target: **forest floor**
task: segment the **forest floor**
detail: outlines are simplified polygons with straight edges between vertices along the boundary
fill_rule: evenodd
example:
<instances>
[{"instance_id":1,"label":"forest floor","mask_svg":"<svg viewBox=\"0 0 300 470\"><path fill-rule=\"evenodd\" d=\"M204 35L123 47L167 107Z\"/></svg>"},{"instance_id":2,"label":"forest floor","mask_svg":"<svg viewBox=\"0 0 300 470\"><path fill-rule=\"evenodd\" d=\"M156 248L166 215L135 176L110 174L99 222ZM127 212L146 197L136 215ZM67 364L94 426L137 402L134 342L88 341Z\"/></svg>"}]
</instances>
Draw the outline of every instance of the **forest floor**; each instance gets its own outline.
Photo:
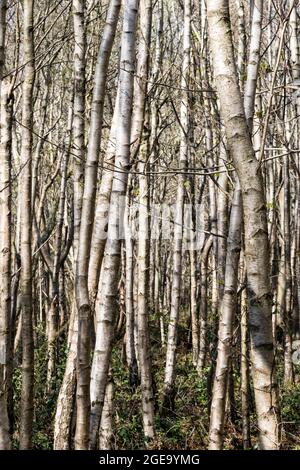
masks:
<instances>
[{"instance_id":1,"label":"forest floor","mask_svg":"<svg viewBox=\"0 0 300 470\"><path fill-rule=\"evenodd\" d=\"M151 444L150 449L179 450L203 450L207 448L209 423L209 398L210 368L205 369L201 378L192 363L191 345L185 340L189 333L188 316L182 315L179 327L176 372L176 388L173 409L160 414L160 394L163 385L165 350L161 347L158 328L153 320L150 331L155 335L151 337L154 380L156 395L156 436ZM114 346L112 361L112 370L115 386L115 426L113 448L123 450L145 449L143 435L140 386L133 390L129 383L128 372L124 363L122 340ZM63 376L66 353L65 341L61 341L60 350L61 361L56 372L55 389L50 395L45 392L47 361L45 335L40 329L36 329L35 404L34 431L34 449L48 450L52 448L53 438L53 425L58 393ZM298 382L287 388L280 387L283 392L280 397L281 409L281 418L283 426L282 439L282 449L300 450L300 383L298 374ZM224 446L225 450L242 450L242 433L239 368L237 353L232 376L234 393L230 393L232 399L228 404ZM21 384L21 365L17 364L14 371L14 413L18 423ZM255 422L254 405L251 398L251 439L252 449L256 449L257 431ZM16 427L14 435L14 448L18 447L18 430ZM283 371L279 370L279 381Z\"/></svg>"}]
</instances>

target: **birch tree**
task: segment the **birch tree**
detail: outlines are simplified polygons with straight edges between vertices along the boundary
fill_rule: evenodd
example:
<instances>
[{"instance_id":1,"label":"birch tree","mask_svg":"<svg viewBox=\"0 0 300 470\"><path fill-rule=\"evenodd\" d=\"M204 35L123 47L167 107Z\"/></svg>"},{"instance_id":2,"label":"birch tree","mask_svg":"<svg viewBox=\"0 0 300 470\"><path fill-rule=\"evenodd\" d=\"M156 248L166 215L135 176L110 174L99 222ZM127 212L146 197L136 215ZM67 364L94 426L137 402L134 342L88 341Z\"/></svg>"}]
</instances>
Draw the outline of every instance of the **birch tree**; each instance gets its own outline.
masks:
<instances>
[{"instance_id":1,"label":"birch tree","mask_svg":"<svg viewBox=\"0 0 300 470\"><path fill-rule=\"evenodd\" d=\"M107 16L107 20L99 50L98 58L96 67L91 114L91 118L87 158L85 168L83 197L79 241L79 248L76 269L76 295L78 314L78 349L77 372L77 410L76 445L77 449L88 449L88 438L90 402L89 392L90 370L90 355L91 315L88 287L88 270L95 205L97 175L102 127L104 95L107 76L107 69L115 33L120 5L120 1L111 1Z\"/></svg>"},{"instance_id":2,"label":"birch tree","mask_svg":"<svg viewBox=\"0 0 300 470\"><path fill-rule=\"evenodd\" d=\"M259 432L259 445L261 449L277 449L279 445L279 425L277 413L276 384L275 386L271 312L271 299L269 279L269 250L264 191L260 166L255 157L248 128L239 87L230 30L229 5L227 1L208 1L208 12L209 34L213 60L214 75L220 100L221 114L224 121L226 134L229 148L240 182L242 195L245 235L245 253L247 272L247 286L249 298L249 320L251 344L252 375L254 386L257 417ZM224 91L225 84L227 93Z\"/></svg>"},{"instance_id":3,"label":"birch tree","mask_svg":"<svg viewBox=\"0 0 300 470\"><path fill-rule=\"evenodd\" d=\"M299 102L299 1L236 1L108 0L104 2L78 0L0 1L0 448L73 450L78 449L223 449L297 449L299 443L298 420L300 308L299 255L300 243Z\"/></svg>"},{"instance_id":4,"label":"birch tree","mask_svg":"<svg viewBox=\"0 0 300 470\"><path fill-rule=\"evenodd\" d=\"M238 276L239 255L241 247L242 212L241 208L242 204L240 184L237 180L234 193L231 211L227 245L227 254L225 272L225 283L220 322L219 327L218 355L216 369L212 403L210 421L210 449L218 449L222 448L225 415L226 395L228 388L228 376L230 363L231 345L234 323L234 312L236 308L236 299ZM254 104L259 62L259 55L262 25L263 6L262 2L256 2L253 8L252 17L251 34L249 50L249 60L247 68L247 78L245 87L244 106L249 132L252 133L252 119L254 111ZM240 55L244 52L239 52L240 62L242 64L243 59ZM244 30L244 26L240 29ZM243 51L244 48L239 48Z\"/></svg>"},{"instance_id":5,"label":"birch tree","mask_svg":"<svg viewBox=\"0 0 300 470\"><path fill-rule=\"evenodd\" d=\"M12 208L11 201L11 168L12 164L11 153L12 127L12 87L10 81L2 81L5 34L4 35L6 16L6 2L2 3L0 13L0 96L1 100L0 107L0 127L1 131L0 138L0 218L1 222L0 235L0 251L1 255L0 260L0 411L0 449L5 450L10 449L9 423L8 416L8 365L11 360L10 353L10 329L11 289L11 212Z\"/></svg>"},{"instance_id":6,"label":"birch tree","mask_svg":"<svg viewBox=\"0 0 300 470\"><path fill-rule=\"evenodd\" d=\"M102 278L101 292L96 333L96 341L91 374L91 409L90 432L90 448L96 448L100 418L102 413L109 367L112 344L112 338L116 307L116 297L118 285L121 251L120 224L124 216L124 199L126 192L128 173L130 162L131 120L133 93L133 75L135 68L135 42L138 5L138 0L128 0L125 6L121 46L120 69L119 75L120 87L116 136L116 151L114 177L112 187L106 246L102 269L105 274Z\"/></svg>"},{"instance_id":7,"label":"birch tree","mask_svg":"<svg viewBox=\"0 0 300 470\"><path fill-rule=\"evenodd\" d=\"M154 437L154 403L150 349L148 284L149 280L149 220L148 187L146 174L149 145L149 135L147 136L147 131L143 131L143 127L149 127L145 117L148 72L149 70L149 55L151 39L152 11L152 1L148 0L140 0L140 39L137 64L137 79L135 80L134 99L134 104L132 122L131 140L133 144L132 151L139 154L139 162L138 169L141 174L139 178L139 232L137 260L138 280L137 319L137 330L138 352L141 378L143 421L144 434L146 439L150 439Z\"/></svg>"},{"instance_id":8,"label":"birch tree","mask_svg":"<svg viewBox=\"0 0 300 470\"><path fill-rule=\"evenodd\" d=\"M25 65L24 70L24 76L22 92L22 141L20 158L23 169L22 182L20 198L20 233L21 277L20 281L21 297L22 319L22 348L23 352L22 365L22 384L21 407L20 430L20 449L30 449L32 445L33 401L34 350L33 339L33 321L32 288L32 246L31 248L32 232L31 192L32 160L32 146L33 106L33 90L35 75L33 32L34 0L25 0L23 11L23 44Z\"/></svg>"},{"instance_id":9,"label":"birch tree","mask_svg":"<svg viewBox=\"0 0 300 470\"><path fill-rule=\"evenodd\" d=\"M179 181L176 199L176 205L174 223L174 249L173 262L172 285L171 302L170 321L169 321L164 384L163 397L163 406L169 408L172 404L174 391L175 363L177 336L177 327L180 303L180 293L182 269L182 248L185 184L186 179L184 173L187 167L189 147L189 128L188 101L189 97L188 93L190 68L191 5L190 0L184 1L184 27L183 48L184 56L182 66L182 72L181 84L182 92L180 114L181 135L179 165L182 173Z\"/></svg>"}]
</instances>

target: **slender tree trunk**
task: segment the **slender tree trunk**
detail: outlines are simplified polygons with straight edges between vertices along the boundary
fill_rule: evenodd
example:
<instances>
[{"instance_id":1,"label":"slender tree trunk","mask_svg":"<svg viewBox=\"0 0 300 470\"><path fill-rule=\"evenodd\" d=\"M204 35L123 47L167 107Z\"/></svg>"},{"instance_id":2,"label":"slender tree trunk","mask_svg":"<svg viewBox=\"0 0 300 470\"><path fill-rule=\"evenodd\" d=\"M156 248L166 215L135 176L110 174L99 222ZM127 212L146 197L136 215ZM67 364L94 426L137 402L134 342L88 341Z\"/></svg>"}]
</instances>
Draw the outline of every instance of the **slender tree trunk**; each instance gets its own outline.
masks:
<instances>
[{"instance_id":1,"label":"slender tree trunk","mask_svg":"<svg viewBox=\"0 0 300 470\"><path fill-rule=\"evenodd\" d=\"M229 2L225 0L209 0L207 4L210 41L212 51L214 74L221 107L221 116L224 121L229 150L240 181L243 203L243 210L245 229L245 253L247 273L247 285L249 297L249 315L251 346L252 372L255 394L257 417L259 432L259 449L277 449L279 445L279 432L277 414L277 404L272 333L271 304L271 296L269 280L269 250L267 226L264 191L261 170L254 154L241 97L234 58L232 39L230 32Z\"/></svg>"},{"instance_id":2,"label":"slender tree trunk","mask_svg":"<svg viewBox=\"0 0 300 470\"><path fill-rule=\"evenodd\" d=\"M88 271L95 206L96 190L102 127L105 90L108 66L116 28L120 5L120 1L112 0L109 6L106 22L99 50L96 67L92 103L87 159L85 167L83 198L76 270L76 278L75 285L78 314L78 347L77 370L77 415L75 445L76 449L87 449L89 442L90 388L90 344L92 323L88 287ZM83 2L81 1L79 6L82 17L84 11Z\"/></svg>"},{"instance_id":3,"label":"slender tree trunk","mask_svg":"<svg viewBox=\"0 0 300 470\"><path fill-rule=\"evenodd\" d=\"M219 305L221 307L224 290L224 279L225 275L226 255L227 244L228 224L228 197L226 193L228 189L228 175L224 172L218 180L221 189L218 196L218 233L220 236L218 244L218 260L217 265L219 290L218 295ZM222 158L226 158L225 153L222 147L221 154Z\"/></svg>"},{"instance_id":4,"label":"slender tree trunk","mask_svg":"<svg viewBox=\"0 0 300 470\"><path fill-rule=\"evenodd\" d=\"M12 189L11 184L11 155L12 103L11 84L2 82L0 74L1 87L0 89L1 97L0 120L0 127L1 131L0 138L0 233L0 450L6 450L10 449L10 442L8 412L9 367L11 362L10 333L11 299L11 193Z\"/></svg>"},{"instance_id":5,"label":"slender tree trunk","mask_svg":"<svg viewBox=\"0 0 300 470\"><path fill-rule=\"evenodd\" d=\"M73 0L73 6L74 45L74 107L73 132L73 150L72 148L73 160L74 214L74 257L77 258L81 217L83 188L85 149L85 87L86 79L85 75L86 71L86 43L85 20L85 4L84 0Z\"/></svg>"},{"instance_id":6,"label":"slender tree trunk","mask_svg":"<svg viewBox=\"0 0 300 470\"><path fill-rule=\"evenodd\" d=\"M91 251L89 265L88 282L90 301L93 309L95 304L97 296L101 269L107 237L107 229L110 201L113 178L113 167L115 159L116 128L118 112L119 91L117 89L114 112L112 120L109 138L104 159L104 168L102 174L98 197L96 206L92 240L91 245Z\"/></svg>"},{"instance_id":7,"label":"slender tree trunk","mask_svg":"<svg viewBox=\"0 0 300 470\"><path fill-rule=\"evenodd\" d=\"M142 396L143 418L143 427L146 440L154 438L154 401L152 381L152 374L150 348L148 292L149 278L149 255L148 251L149 245L149 227L148 204L148 192L147 175L141 175L139 183L139 233L138 256L138 299L137 310L138 314L137 318L138 324L138 350L140 369ZM146 167L145 163L147 156L147 143L141 145L140 154L140 170L144 171Z\"/></svg>"},{"instance_id":8,"label":"slender tree trunk","mask_svg":"<svg viewBox=\"0 0 300 470\"><path fill-rule=\"evenodd\" d=\"M24 450L32 448L33 405L34 354L33 333L33 315L32 292L32 253L31 249L32 229L31 197L32 147L33 105L33 90L35 75L33 29L34 0L24 0L23 12L24 16L23 36L24 58L25 65L24 70L24 77L22 91L22 141L20 158L22 167L22 182L20 196L20 237L21 271L20 288L22 315L22 380L21 403L20 430L20 449Z\"/></svg>"},{"instance_id":9,"label":"slender tree trunk","mask_svg":"<svg viewBox=\"0 0 300 470\"><path fill-rule=\"evenodd\" d=\"M71 139L71 132L73 116L73 105L71 105L69 111L66 143L61 163L61 180L59 202L57 214L57 224L53 265L51 276L52 278L51 283L52 291L50 309L48 313L48 334L47 338L48 342L47 386L48 393L52 390L53 384L52 382L56 367L57 345L57 341L59 322L59 308L60 302L59 279L60 270L61 266L63 227L65 208L67 185L67 174L70 151Z\"/></svg>"},{"instance_id":10,"label":"slender tree trunk","mask_svg":"<svg viewBox=\"0 0 300 470\"><path fill-rule=\"evenodd\" d=\"M186 177L184 173L187 167L189 147L189 118L188 114L189 106L188 91L182 91L180 114L181 131L180 154L179 166L182 173L179 178L176 200L176 212L174 222L174 243L172 283L171 304L170 319L168 329L168 334L165 373L162 404L167 409L172 407L174 391L175 369L177 338L181 284L182 264L182 247L185 185ZM188 90L189 86L190 64L191 30L191 4L190 0L184 0L184 28L183 47L184 55L182 67L181 84L182 90Z\"/></svg>"},{"instance_id":11,"label":"slender tree trunk","mask_svg":"<svg viewBox=\"0 0 300 470\"><path fill-rule=\"evenodd\" d=\"M239 37L237 57L237 67L239 75L240 80L241 84L244 79L245 70L246 52L246 43L245 20L245 14L243 0L237 0L236 5L238 9L238 27Z\"/></svg>"},{"instance_id":12,"label":"slender tree trunk","mask_svg":"<svg viewBox=\"0 0 300 470\"><path fill-rule=\"evenodd\" d=\"M231 336L226 335L232 335L235 315L237 282L239 257L241 239L242 217L242 212L241 207L242 205L240 185L238 180L233 198L233 205L230 218L230 229L228 237L227 257L226 266L228 271L225 270L225 287L222 305L222 311L219 330L219 342L217 362L217 370L220 375L215 377L210 425L210 449L221 449L223 444L223 437L225 417L225 409L227 386L231 355L230 346ZM246 93L244 99L244 107L250 133L252 130L252 119L254 108L254 102L258 69L261 32L262 14L262 2L257 2L254 8L252 22L249 58L249 63L247 69ZM241 68L244 58L240 57L242 46L239 50L239 63ZM233 240L238 246L238 254L232 246ZM233 288L226 289L227 281ZM228 302L228 295L232 296L232 300ZM243 36L238 43L245 41ZM244 26L240 29L244 30Z\"/></svg>"},{"instance_id":13,"label":"slender tree trunk","mask_svg":"<svg viewBox=\"0 0 300 470\"><path fill-rule=\"evenodd\" d=\"M6 20L7 6L7 0L1 0L0 5L0 96L1 94L1 89L2 83L3 73L5 62L5 48L6 28L6 24L7 18Z\"/></svg>"},{"instance_id":14,"label":"slender tree trunk","mask_svg":"<svg viewBox=\"0 0 300 470\"><path fill-rule=\"evenodd\" d=\"M133 153L139 153L139 160L138 169L140 174L139 179L139 222L138 245L137 261L138 293L137 303L138 355L139 359L141 383L143 418L143 428L146 441L154 438L154 404L151 363L149 325L149 300L148 296L149 276L149 237L148 178L146 174L149 149L149 136L146 130L143 134L143 127L149 129L149 122L145 122L145 114L149 60L149 55L151 40L152 10L152 0L140 0L140 34L137 67L137 78L135 83L131 138L133 145Z\"/></svg>"},{"instance_id":15,"label":"slender tree trunk","mask_svg":"<svg viewBox=\"0 0 300 470\"><path fill-rule=\"evenodd\" d=\"M10 327L9 343L10 353L11 357L13 357L15 352L15 348L14 347L17 334L17 321L19 310L19 298L18 294L20 275L20 270L21 266L20 261L20 256L17 252L15 255L15 262L13 266L15 270L15 275L13 278L11 285L11 304ZM14 368L14 365L12 361L8 370L10 377L8 380L8 413L9 419L10 429L11 435L14 430L14 402L12 377Z\"/></svg>"},{"instance_id":16,"label":"slender tree trunk","mask_svg":"<svg viewBox=\"0 0 300 470\"><path fill-rule=\"evenodd\" d=\"M71 430L71 426L72 416L74 409L75 402L74 398L76 387L76 373L77 351L78 328L77 319L76 305L74 305L70 320L70 341L68 355L63 380L58 397L54 425L54 450L70 450Z\"/></svg>"},{"instance_id":17,"label":"slender tree trunk","mask_svg":"<svg viewBox=\"0 0 300 470\"><path fill-rule=\"evenodd\" d=\"M138 384L138 373L137 360L135 350L134 312L133 299L133 268L134 264L133 259L133 240L131 228L131 218L129 212L129 195L127 199L124 217L125 248L125 288L126 296L125 300L126 308L126 357L129 374L129 383L134 389Z\"/></svg>"},{"instance_id":18,"label":"slender tree trunk","mask_svg":"<svg viewBox=\"0 0 300 470\"><path fill-rule=\"evenodd\" d=\"M101 285L101 294L99 300L99 307L96 336L96 341L91 374L91 409L90 432L90 446L93 450L97 446L99 425L103 406L108 373L111 353L116 307L116 300L118 288L121 248L120 232L124 214L124 206L130 161L131 121L133 90L133 75L135 68L135 40L137 15L139 2L135 0L128 0L125 5L123 29L121 47L120 72L119 76L120 84L119 110L118 115L116 137L116 153L115 168L108 225L106 249L102 267L103 273Z\"/></svg>"},{"instance_id":19,"label":"slender tree trunk","mask_svg":"<svg viewBox=\"0 0 300 470\"><path fill-rule=\"evenodd\" d=\"M101 418L99 434L99 450L111 450L113 447L114 423L114 393L115 387L112 375L110 372L108 379L106 387L105 396L102 415Z\"/></svg>"},{"instance_id":20,"label":"slender tree trunk","mask_svg":"<svg viewBox=\"0 0 300 470\"><path fill-rule=\"evenodd\" d=\"M283 171L284 185L284 203L283 226L283 233L284 239L283 248L284 252L285 278L284 319L285 338L284 339L284 381L286 385L293 383L292 343L292 333L293 328L292 321L292 284L291 261L291 244L290 221L290 198L291 200L290 187L289 160L285 158Z\"/></svg>"},{"instance_id":21,"label":"slender tree trunk","mask_svg":"<svg viewBox=\"0 0 300 470\"><path fill-rule=\"evenodd\" d=\"M201 376L205 366L205 362L207 353L207 295L208 297L207 288L207 282L208 284L207 276L208 260L213 241L211 235L205 242L201 256L200 274L201 278L200 293L200 303L199 326L199 352L197 364L197 370Z\"/></svg>"},{"instance_id":22,"label":"slender tree trunk","mask_svg":"<svg viewBox=\"0 0 300 470\"><path fill-rule=\"evenodd\" d=\"M193 363L196 368L197 364L199 349L199 321L198 317L197 294L197 252L195 246L191 246L190 255L190 277L191 281L190 290L191 288L190 297L191 320L192 334L192 349Z\"/></svg>"},{"instance_id":23,"label":"slender tree trunk","mask_svg":"<svg viewBox=\"0 0 300 470\"><path fill-rule=\"evenodd\" d=\"M218 342L218 353L211 408L209 439L209 449L214 450L219 450L222 448L225 417L226 394L228 385L229 370L231 353L234 319L234 315L236 307L236 297L238 281L238 272L237 268L238 264L241 246L241 225L242 213L240 195L240 188L235 190L232 204L227 246L227 254L225 272L225 282L221 314L219 323Z\"/></svg>"},{"instance_id":24,"label":"slender tree trunk","mask_svg":"<svg viewBox=\"0 0 300 470\"><path fill-rule=\"evenodd\" d=\"M243 445L244 450L248 450L251 446L250 429L250 415L249 404L250 388L249 365L249 349L248 345L249 341L248 334L248 315L247 296L247 292L245 288L242 292L241 303L241 390L242 412Z\"/></svg>"},{"instance_id":25,"label":"slender tree trunk","mask_svg":"<svg viewBox=\"0 0 300 470\"><path fill-rule=\"evenodd\" d=\"M250 132L252 132L253 126L254 104L255 104L256 90L258 74L258 70L260 59L260 49L262 30L263 6L263 0L255 0L253 7L251 29L251 34L249 48L249 56L247 66L247 78L245 86L244 103L245 114Z\"/></svg>"},{"instance_id":26,"label":"slender tree trunk","mask_svg":"<svg viewBox=\"0 0 300 470\"><path fill-rule=\"evenodd\" d=\"M84 117L85 107L85 62L86 46L85 23L85 2L81 0L73 0L73 15L75 44L74 51L75 90L74 101L74 115L73 128L75 153L74 164L74 222L75 228L74 239L76 263L75 292L77 304L78 316L77 366L76 368L77 378L76 400L77 406L75 444L77 450L84 450L88 448L88 425L90 404L89 399L89 376L90 354L90 339L91 331L89 306L88 301L84 302L84 286L87 273L87 263L90 226L92 219L85 206L90 206L87 196L83 194L83 170L85 150L84 134L85 130L85 121ZM96 168L94 172L98 173ZM87 171L84 176L87 177Z\"/></svg>"}]
</instances>

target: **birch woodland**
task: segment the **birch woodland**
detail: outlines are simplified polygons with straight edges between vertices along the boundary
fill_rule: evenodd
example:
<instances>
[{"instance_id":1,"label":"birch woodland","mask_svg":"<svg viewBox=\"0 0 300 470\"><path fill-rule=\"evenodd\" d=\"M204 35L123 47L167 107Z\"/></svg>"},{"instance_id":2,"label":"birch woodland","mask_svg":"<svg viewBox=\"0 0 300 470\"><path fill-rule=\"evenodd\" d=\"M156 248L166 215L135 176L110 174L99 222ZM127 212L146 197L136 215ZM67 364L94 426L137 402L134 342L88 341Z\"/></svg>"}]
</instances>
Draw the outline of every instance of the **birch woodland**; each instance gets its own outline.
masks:
<instances>
[{"instance_id":1,"label":"birch woodland","mask_svg":"<svg viewBox=\"0 0 300 470\"><path fill-rule=\"evenodd\" d=\"M0 0L0 449L107 450L159 449L296 450L300 447L300 106L300 6L298 1L226 0L39 0Z\"/></svg>"}]
</instances>

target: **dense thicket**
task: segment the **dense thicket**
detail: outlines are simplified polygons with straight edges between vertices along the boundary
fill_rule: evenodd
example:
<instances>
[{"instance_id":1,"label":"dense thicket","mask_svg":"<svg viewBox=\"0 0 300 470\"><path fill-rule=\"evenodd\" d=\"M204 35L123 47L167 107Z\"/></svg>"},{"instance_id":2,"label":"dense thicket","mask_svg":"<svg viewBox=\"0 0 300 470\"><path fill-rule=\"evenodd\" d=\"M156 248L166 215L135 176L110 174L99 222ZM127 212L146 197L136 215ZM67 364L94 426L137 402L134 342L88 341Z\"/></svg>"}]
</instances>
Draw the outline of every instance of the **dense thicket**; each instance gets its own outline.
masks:
<instances>
[{"instance_id":1,"label":"dense thicket","mask_svg":"<svg viewBox=\"0 0 300 470\"><path fill-rule=\"evenodd\" d=\"M0 449L241 449L300 449L300 178L300 8L297 1L227 0L23 0L0 0Z\"/></svg>"}]
</instances>

